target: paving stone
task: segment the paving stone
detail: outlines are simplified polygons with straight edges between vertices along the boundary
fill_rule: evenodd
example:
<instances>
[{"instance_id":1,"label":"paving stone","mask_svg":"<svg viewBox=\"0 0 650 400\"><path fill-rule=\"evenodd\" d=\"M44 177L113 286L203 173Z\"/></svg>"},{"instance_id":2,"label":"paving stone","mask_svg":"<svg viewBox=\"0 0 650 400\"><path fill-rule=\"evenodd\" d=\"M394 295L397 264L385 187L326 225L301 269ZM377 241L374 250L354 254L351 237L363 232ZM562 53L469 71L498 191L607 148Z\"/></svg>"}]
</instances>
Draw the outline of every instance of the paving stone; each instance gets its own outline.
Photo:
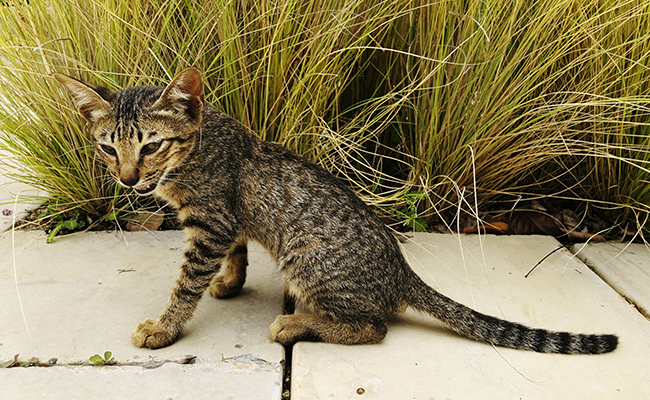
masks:
<instances>
[{"instance_id":1,"label":"paving stone","mask_svg":"<svg viewBox=\"0 0 650 400\"><path fill-rule=\"evenodd\" d=\"M230 386L258 384L257 373L241 373L261 363L266 366L260 379L271 379L273 390L260 398L279 398L281 389L283 348L269 339L268 327L281 311L283 284L274 275L275 263L259 245L249 246L249 269L248 280L240 296L226 300L216 300L206 294L179 340L171 346L156 350L136 348L130 341L131 332L140 321L157 317L165 306L181 265L183 250L183 233L179 231L131 233L87 233L58 238L51 244L46 244L44 233L17 231L0 234L0 321L0 360L5 361L19 353L22 361L35 356L41 360L58 359L57 367L45 368L0 370L0 381L13 382L15 388L27 383L8 379L12 376L23 377L28 380L44 371L58 371L61 365L73 365L85 362L94 354L111 351L119 363L147 364L181 360L189 355L195 356L198 367L192 365L181 368L185 375L194 370L199 376L214 368L215 386L220 381L229 381ZM120 376L128 376L128 367L99 379L97 373L74 369L80 376L107 382ZM182 380L179 375L178 383L194 390L192 380ZM71 371L51 373L58 379ZM146 372L151 377L162 372ZM48 381L42 385L56 384Z\"/></svg>"},{"instance_id":2,"label":"paving stone","mask_svg":"<svg viewBox=\"0 0 650 400\"><path fill-rule=\"evenodd\" d=\"M425 281L443 293L482 312L535 327L589 333L614 333L620 336L619 348L613 353L602 355L555 355L493 347L460 337L446 330L433 318L409 310L392 320L386 340L379 345L345 346L315 343L299 343L294 346L292 369L292 400L337 399L560 399L568 398L609 399L648 398L650 393L650 370L646 361L650 358L650 323L566 249L556 252L539 265L527 279L523 277L535 264L560 245L550 237L520 236L462 236L427 234L417 234L404 248L412 266Z\"/></svg>"},{"instance_id":3,"label":"paving stone","mask_svg":"<svg viewBox=\"0 0 650 400\"><path fill-rule=\"evenodd\" d=\"M11 368L0 372L0 399L30 399L66 400L75 399L108 399L123 400L127 399L194 400L210 399L237 400L279 399L281 381L278 377L277 367L252 364L236 367L227 363L204 363L192 365L181 365L168 363L153 369L135 366L77 367L21 368Z\"/></svg>"},{"instance_id":4,"label":"paving stone","mask_svg":"<svg viewBox=\"0 0 650 400\"><path fill-rule=\"evenodd\" d=\"M586 244L574 245L571 250L586 264L591 268L606 282L620 294L633 303L646 317L650 317L650 269L650 249L643 244L609 243Z\"/></svg>"}]
</instances>

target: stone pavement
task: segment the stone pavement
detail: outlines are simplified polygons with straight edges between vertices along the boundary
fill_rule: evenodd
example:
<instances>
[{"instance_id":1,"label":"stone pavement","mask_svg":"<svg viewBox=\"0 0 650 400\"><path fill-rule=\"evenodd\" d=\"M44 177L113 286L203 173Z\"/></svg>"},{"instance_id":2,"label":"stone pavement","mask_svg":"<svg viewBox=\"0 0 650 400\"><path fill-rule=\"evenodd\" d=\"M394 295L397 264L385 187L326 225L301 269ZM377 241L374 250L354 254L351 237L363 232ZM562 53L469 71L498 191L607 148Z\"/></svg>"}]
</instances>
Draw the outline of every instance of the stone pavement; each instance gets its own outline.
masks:
<instances>
[{"instance_id":1,"label":"stone pavement","mask_svg":"<svg viewBox=\"0 0 650 400\"><path fill-rule=\"evenodd\" d=\"M431 285L451 297L482 312L537 327L588 333L616 333L620 339L619 349L610 354L594 356L550 355L492 347L454 335L428 316L409 311L393 319L384 343L366 346L343 346L315 343L298 343L293 347L291 367L291 399L552 399L575 398L604 399L650 399L650 322L611 287L621 292L640 309L648 310L646 291L649 283L650 255L644 246L632 246L621 252L619 245L601 244L572 249L578 256L564 249L552 254L526 279L525 273L559 245L553 238L534 236L478 236L430 234L417 234L403 246L413 268ZM0 363L13 359L17 353L21 362L35 357L48 366L0 368L0 399L281 399L284 349L268 339L268 327L281 311L283 287L269 255L258 245L251 245L248 280L240 297L219 301L206 295L178 343L160 350L138 349L130 343L130 333L140 321L158 316L167 300L182 261L183 233L174 231L146 233L92 232L58 238L48 245L42 232L8 231L0 234ZM99 367L89 365L89 356L111 351L118 365ZM578 258L582 258L610 284L606 283Z\"/></svg>"},{"instance_id":2,"label":"stone pavement","mask_svg":"<svg viewBox=\"0 0 650 400\"><path fill-rule=\"evenodd\" d=\"M16 353L23 362L35 357L44 362L57 359L53 367L13 368L0 370L0 399L80 399L84 398L121 399L279 399L281 394L284 352L282 346L268 339L268 328L281 310L283 286L273 275L273 262L259 246L250 248L251 267L248 280L241 296L227 300L216 300L207 295L199 305L196 314L177 343L160 350L139 349L131 344L130 334L138 323L158 316L165 305L179 269L183 253L183 233L179 231L148 233L89 233L59 238L48 245L42 232L18 232L0 234L0 254L4 255L0 264L0 361L12 360ZM118 365L103 367L87 366L89 357L111 351Z\"/></svg>"}]
</instances>

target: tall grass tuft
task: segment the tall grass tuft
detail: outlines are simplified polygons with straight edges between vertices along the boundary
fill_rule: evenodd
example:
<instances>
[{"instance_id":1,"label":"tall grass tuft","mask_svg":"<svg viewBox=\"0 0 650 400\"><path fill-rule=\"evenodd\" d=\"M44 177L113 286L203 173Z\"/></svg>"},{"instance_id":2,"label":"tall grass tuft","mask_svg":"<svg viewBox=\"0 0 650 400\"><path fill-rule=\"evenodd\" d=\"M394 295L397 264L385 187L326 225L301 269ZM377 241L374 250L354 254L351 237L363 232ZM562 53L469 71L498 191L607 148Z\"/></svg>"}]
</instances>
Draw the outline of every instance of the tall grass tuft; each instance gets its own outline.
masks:
<instances>
[{"instance_id":1,"label":"tall grass tuft","mask_svg":"<svg viewBox=\"0 0 650 400\"><path fill-rule=\"evenodd\" d=\"M622 226L645 228L650 205L649 174L649 111L650 3L640 0L548 0L508 2L477 0L458 1L280 0L275 1L219 0L151 1L79 0L54 2L38 0L0 8L0 25L7 34L0 37L0 145L23 168L17 177L47 191L60 210L76 210L97 219L110 219L146 204L116 188L96 159L86 136L86 127L64 92L49 76L56 71L115 88L138 84L164 85L177 72L191 64L204 71L207 99L238 119L263 139L276 141L317 162L347 181L368 203L397 210L407 208L430 223L439 218L449 224L461 210L479 218L479 212L496 204L521 207L534 198L571 199L587 203L589 212Z\"/></svg>"}]
</instances>

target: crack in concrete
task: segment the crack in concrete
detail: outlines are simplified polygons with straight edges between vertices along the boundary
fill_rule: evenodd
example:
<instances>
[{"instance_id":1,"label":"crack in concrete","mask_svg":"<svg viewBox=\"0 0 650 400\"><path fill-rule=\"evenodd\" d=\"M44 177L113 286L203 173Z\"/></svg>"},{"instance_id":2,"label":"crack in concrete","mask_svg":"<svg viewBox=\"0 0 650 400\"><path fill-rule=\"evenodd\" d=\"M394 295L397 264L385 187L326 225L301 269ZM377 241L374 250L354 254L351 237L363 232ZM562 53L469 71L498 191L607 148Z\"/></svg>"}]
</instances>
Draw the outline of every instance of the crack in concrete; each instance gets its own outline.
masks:
<instances>
[{"instance_id":1,"label":"crack in concrete","mask_svg":"<svg viewBox=\"0 0 650 400\"><path fill-rule=\"evenodd\" d=\"M148 369L153 369L158 368L164 364L173 363L182 365L193 364L196 362L198 356L190 355L183 356L176 359L158 360L151 360L143 362L137 361L126 361L122 362L116 361L110 362L106 362L100 365L94 363L89 361L83 361L61 362L60 364L58 358L51 358L46 362L42 362L36 358L32 358L27 361L18 361L18 355L16 355L11 363L7 365L3 365L8 363L2 363L3 368L13 368L44 367L44 368L60 366L61 367L77 367L82 366L95 367L116 366L114 367L127 366L139 366Z\"/></svg>"},{"instance_id":2,"label":"crack in concrete","mask_svg":"<svg viewBox=\"0 0 650 400\"><path fill-rule=\"evenodd\" d=\"M107 362L101 365L97 365L90 361L75 361L61 362L56 358L51 358L46 362L42 362L36 358L32 358L27 361L19 361L17 355L9 365L6 365L2 368L19 368L40 367L44 368L55 367L92 367L96 368L107 367L115 367L132 366L141 367L147 369L155 369L167 364L176 364L183 365L196 364L197 362L203 362L193 355L187 355L176 358L161 360L151 359L147 361L119 361ZM282 363L273 363L248 353L246 354L230 357L222 357L220 362L231 364L234 368L241 369L258 368L275 370L282 369Z\"/></svg>"},{"instance_id":3,"label":"crack in concrete","mask_svg":"<svg viewBox=\"0 0 650 400\"><path fill-rule=\"evenodd\" d=\"M243 370L243 369L258 368L267 369L275 371L282 373L283 369L283 362L276 363L272 362L256 357L249 353L241 355L225 358L222 355L222 362L230 364L235 368Z\"/></svg>"}]
</instances>

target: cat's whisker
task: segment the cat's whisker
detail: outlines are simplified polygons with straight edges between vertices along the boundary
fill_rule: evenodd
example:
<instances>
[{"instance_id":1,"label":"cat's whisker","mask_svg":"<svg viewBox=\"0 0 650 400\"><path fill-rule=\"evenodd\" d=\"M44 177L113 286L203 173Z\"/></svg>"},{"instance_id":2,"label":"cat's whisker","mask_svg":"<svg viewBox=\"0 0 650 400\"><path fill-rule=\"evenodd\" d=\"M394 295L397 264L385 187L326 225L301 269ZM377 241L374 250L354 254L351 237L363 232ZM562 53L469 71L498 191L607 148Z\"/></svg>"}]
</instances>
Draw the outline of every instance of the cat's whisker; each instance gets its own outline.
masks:
<instances>
[{"instance_id":1,"label":"cat's whisker","mask_svg":"<svg viewBox=\"0 0 650 400\"><path fill-rule=\"evenodd\" d=\"M160 179L160 182L165 182L163 183L172 182L179 183L188 187L189 187L189 181L185 182L187 181L181 179L167 178L168 177Z\"/></svg>"},{"instance_id":2,"label":"cat's whisker","mask_svg":"<svg viewBox=\"0 0 650 400\"><path fill-rule=\"evenodd\" d=\"M115 178L111 172L110 172L103 174L98 177L99 178L106 181L111 182L109 181L114 181Z\"/></svg>"},{"instance_id":3,"label":"cat's whisker","mask_svg":"<svg viewBox=\"0 0 650 400\"><path fill-rule=\"evenodd\" d=\"M59 157L64 157L76 151L82 151L82 152L86 149L94 149L94 145L89 145L85 146L78 146L67 151L59 154Z\"/></svg>"},{"instance_id":4,"label":"cat's whisker","mask_svg":"<svg viewBox=\"0 0 650 400\"><path fill-rule=\"evenodd\" d=\"M164 184L171 182L183 185L184 186L189 188L191 187L189 181L187 181L180 179L168 178L170 177L166 176L159 179L159 183Z\"/></svg>"}]
</instances>

